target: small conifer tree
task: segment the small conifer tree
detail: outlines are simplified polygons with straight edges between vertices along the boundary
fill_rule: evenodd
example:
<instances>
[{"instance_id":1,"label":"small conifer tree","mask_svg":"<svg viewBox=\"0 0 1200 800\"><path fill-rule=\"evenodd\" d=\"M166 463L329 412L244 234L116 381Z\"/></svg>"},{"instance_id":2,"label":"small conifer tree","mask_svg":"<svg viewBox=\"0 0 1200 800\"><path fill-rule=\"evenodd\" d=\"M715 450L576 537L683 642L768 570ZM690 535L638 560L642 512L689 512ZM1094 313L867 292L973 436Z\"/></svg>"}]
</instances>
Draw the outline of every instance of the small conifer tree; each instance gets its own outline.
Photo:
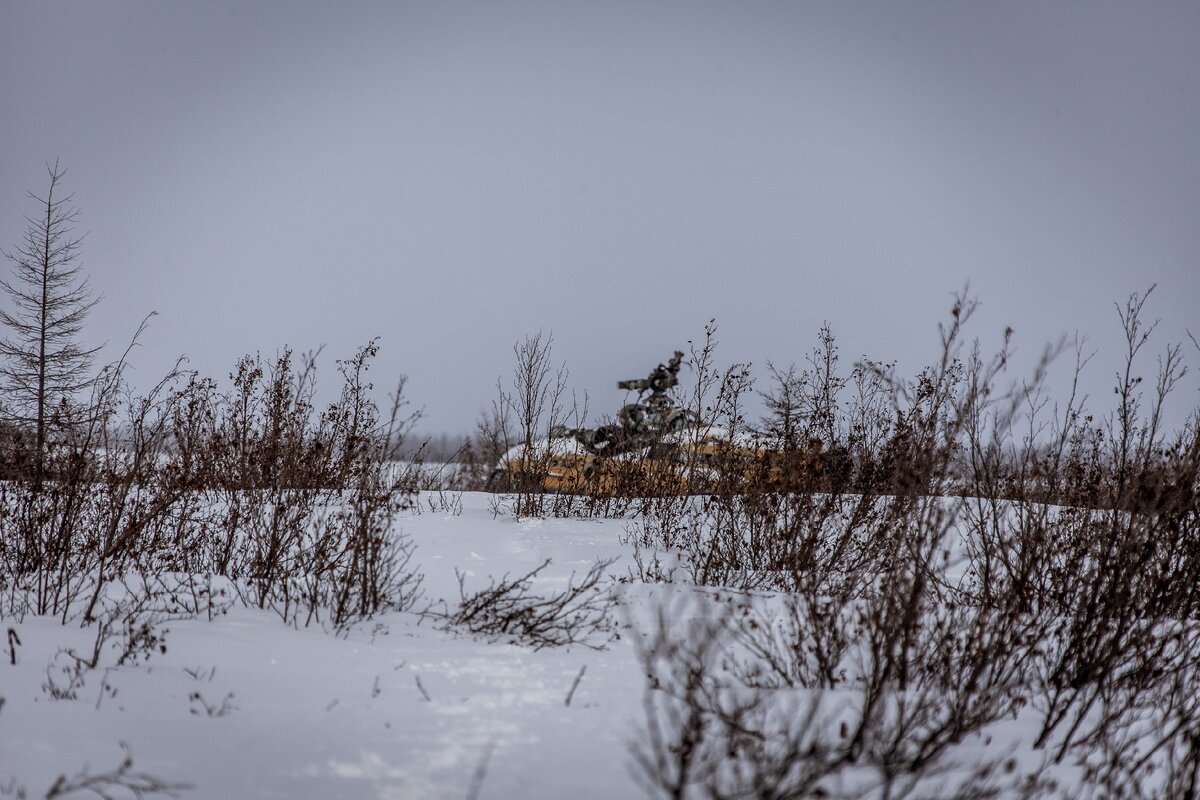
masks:
<instances>
[{"instance_id":1,"label":"small conifer tree","mask_svg":"<svg viewBox=\"0 0 1200 800\"><path fill-rule=\"evenodd\" d=\"M69 424L71 398L92 383L91 366L98 348L86 348L78 342L85 317L98 301L81 272L80 253L82 237L73 235L79 211L70 205L73 195L60 196L60 184L66 172L56 163L47 166L50 187L44 197L29 193L38 206L35 214L26 217L27 227L15 251L3 253L13 266L13 275L0 283L10 300L8 308L0 308L0 321L7 333L0 341L0 388L4 391L9 419L19 425L35 428L34 477L39 485L43 477L50 422L53 418Z\"/></svg>"}]
</instances>

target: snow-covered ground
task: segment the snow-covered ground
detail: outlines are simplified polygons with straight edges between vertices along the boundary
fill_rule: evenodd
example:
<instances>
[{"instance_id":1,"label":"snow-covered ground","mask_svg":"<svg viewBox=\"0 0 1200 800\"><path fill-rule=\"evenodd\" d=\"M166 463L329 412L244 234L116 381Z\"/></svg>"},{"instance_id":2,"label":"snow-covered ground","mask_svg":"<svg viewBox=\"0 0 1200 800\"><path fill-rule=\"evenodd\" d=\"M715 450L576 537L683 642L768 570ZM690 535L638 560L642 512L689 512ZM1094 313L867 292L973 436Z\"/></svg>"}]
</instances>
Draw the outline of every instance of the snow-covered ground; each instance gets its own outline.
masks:
<instances>
[{"instance_id":1,"label":"snow-covered ground","mask_svg":"<svg viewBox=\"0 0 1200 800\"><path fill-rule=\"evenodd\" d=\"M45 688L60 648L90 651L94 632L43 618L4 621L20 639L13 667L6 647L0 669L0 798L23 786L30 797L42 797L60 774L103 773L120 765L125 742L135 759L132 771L192 787L181 796L199 798L610 798L642 795L628 767L628 746L638 731L644 680L627 635L609 643L603 652L580 646L540 649L471 637L412 613L389 613L339 636L316 627L291 629L273 612L247 609L239 602L217 620L182 620L167 624L166 651L139 665L89 671L75 700L53 699ZM415 542L427 602L443 599L452 607L460 596L456 569L465 573L467 590L485 588L489 576L524 574L550 558L536 586L548 590L564 587L572 572L582 574L599 558L627 558L622 520L514 520L509 516L492 517L490 496L466 494L458 515L424 509L397 522ZM625 575L627 565L619 560L608 571ZM568 707L565 700L585 667Z\"/></svg>"},{"instance_id":2,"label":"snow-covered ground","mask_svg":"<svg viewBox=\"0 0 1200 800\"><path fill-rule=\"evenodd\" d=\"M635 573L636 519L515 519L495 495L423 493L419 511L406 512L395 522L416 547L412 562L424 577L424 596L413 612L383 614L344 631L287 625L278 614L229 600L227 613L164 623L165 650L120 666L113 646L72 685L71 654L91 654L97 630L45 617L0 618L0 797L161 797L163 787L187 798L605 798L663 796L642 783L634 755L654 752L651 720L679 722L678 689L688 682L688 651L707 663L708 679L738 668L728 633L757 629L759 647L777 643L786 662L789 619L818 619L811 607L783 610L787 595L625 581ZM945 752L923 772L916 797L947 798L973 773L984 796L1073 798L1113 795L1078 793L1086 750L1052 765L1048 751L1032 747L1041 720L1036 698L949 741ZM471 635L445 618L459 607L461 579L468 593L487 588L494 578L523 576L549 561L529 590L544 597L567 588L599 561L607 562L605 586L619 601L609 626L581 645L541 648L509 639ZM778 683L773 703L751 708L743 718L765 745L750 756L777 757L773 742L820 742L835 749L863 694L852 682L821 692ZM885 797L874 768L857 761L832 770L819 787L845 797ZM1132 754L1164 719L1139 705L1115 746ZM927 683L894 699L920 709L923 696L956 698L952 684ZM707 709L724 708L767 680L719 690L700 699ZM719 770L747 767L725 764L725 742L718 732L703 744L706 759ZM954 633L935 631L921 646L954 655ZM934 730L946 703L932 702L912 731ZM1146 772L1147 797L1163 796L1161 780ZM1020 791L1052 776L1059 783L1042 794ZM958 576L961 553L947 554L946 578ZM664 732L657 753L672 752L678 730ZM777 775L804 761L784 752ZM116 776L128 752L133 764ZM670 779L670 764L656 774Z\"/></svg>"}]
</instances>

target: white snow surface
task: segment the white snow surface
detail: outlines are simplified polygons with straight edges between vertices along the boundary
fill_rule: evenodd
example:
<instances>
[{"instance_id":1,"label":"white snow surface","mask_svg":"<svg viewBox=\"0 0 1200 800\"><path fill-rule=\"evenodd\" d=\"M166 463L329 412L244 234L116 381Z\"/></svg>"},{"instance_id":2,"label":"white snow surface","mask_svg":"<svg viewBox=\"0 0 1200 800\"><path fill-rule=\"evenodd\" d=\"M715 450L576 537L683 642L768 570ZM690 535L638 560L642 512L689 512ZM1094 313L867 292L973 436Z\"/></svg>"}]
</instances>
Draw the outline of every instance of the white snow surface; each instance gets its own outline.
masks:
<instances>
[{"instance_id":1,"label":"white snow surface","mask_svg":"<svg viewBox=\"0 0 1200 800\"><path fill-rule=\"evenodd\" d=\"M15 667L4 650L0 676L0 797L23 785L31 797L41 797L60 774L107 771L121 763L123 741L133 753L135 771L192 787L181 795L188 798L464 798L478 769L484 769L478 798L609 798L642 796L628 768L628 748L639 727L643 677L626 635L599 651L582 646L542 650L455 633L415 613L386 613L342 636L314 627L294 629L273 613L235 605L217 620L185 620L167 624L166 651L137 666L93 670L75 700L54 700L44 688L48 668L61 648L90 649L94 632L46 618L2 621L21 638ZM551 558L537 585L562 589L573 572L582 575L597 558L624 557L622 520L521 520L491 514L489 495L466 495L459 516L425 510L397 522L415 542L427 600L444 599L452 609L460 594L455 568L465 573L467 590L486 587L489 576L521 575ZM578 673L587 666L569 706L564 703ZM231 710L210 717L203 705L217 709L228 699ZM609 571L623 575L627 567L619 560Z\"/></svg>"},{"instance_id":2,"label":"white snow surface","mask_svg":"<svg viewBox=\"0 0 1200 800\"><path fill-rule=\"evenodd\" d=\"M96 630L50 618L0 619L0 635L11 629L20 640L12 666L6 638L0 645L0 797L43 797L59 776L107 772L121 763L126 745L134 758L134 771L187 787L182 798L522 798L635 798L649 795L637 776L631 750L646 737L646 673L633 644L662 622L675 640L703 633L708 601L729 591L611 581L619 599L617 639L601 634L590 647L542 648L471 635L427 614L392 611L338 634L319 625L291 627L276 614L233 603L225 615L167 623L166 650L137 665L114 667L111 653L86 678L75 699L54 699L46 685L60 673L66 647L90 653ZM550 559L532 587L540 595L563 589L600 559L615 559L606 572L615 578L629 576L635 565L628 534L636 519L515 518L494 494L458 494L422 493L420 512L409 512L395 521L416 546L413 562L424 576L424 601L417 606L454 611L460 598L459 574L468 592L488 587L491 578L523 576ZM960 741L947 759L945 777L1012 757L1013 772L1002 784L1012 790L1028 776L1051 775L1061 783L1056 798L1074 797L1081 764L1049 765L1044 754L1029 749L1038 719L1028 708ZM836 780L849 796L878 797L850 771ZM938 798L950 790L935 777L917 795ZM751 601L771 607L779 598L756 593ZM835 704L846 689L828 695Z\"/></svg>"}]
</instances>

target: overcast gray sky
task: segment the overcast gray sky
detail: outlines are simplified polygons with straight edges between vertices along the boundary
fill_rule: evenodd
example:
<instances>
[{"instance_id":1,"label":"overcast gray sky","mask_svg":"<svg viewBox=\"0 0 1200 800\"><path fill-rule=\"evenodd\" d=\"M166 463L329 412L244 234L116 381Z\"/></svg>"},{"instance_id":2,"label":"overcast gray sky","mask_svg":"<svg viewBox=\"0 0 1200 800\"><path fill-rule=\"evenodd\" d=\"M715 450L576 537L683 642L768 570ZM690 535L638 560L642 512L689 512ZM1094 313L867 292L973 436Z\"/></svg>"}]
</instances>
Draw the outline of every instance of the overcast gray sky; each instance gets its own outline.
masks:
<instances>
[{"instance_id":1,"label":"overcast gray sky","mask_svg":"<svg viewBox=\"0 0 1200 800\"><path fill-rule=\"evenodd\" d=\"M826 319L840 340L847 364L863 353L913 370L936 354L936 324L966 280L984 303L973 332L994 344L1006 324L1029 359L1048 341L1079 329L1100 349L1089 380L1093 393L1104 393L1119 354L1114 302L1157 282L1151 309L1167 341L1200 328L1200 2L1181 2L455 2L401 3L4 1L0 10L0 245L11 250L31 209L24 193L45 188L44 162L60 158L81 213L86 271L105 298L92 314L87 333L116 347L151 309L160 312L135 359L141 380L160 373L181 353L204 373L224 376L240 353L326 345L326 366L372 336L382 337L376 382L409 373L411 399L428 409L428 430L466 431L489 402L516 340L539 329L554 332L555 351L598 412L616 410L616 379L640 376L718 319L724 360L800 362Z\"/></svg>"}]
</instances>

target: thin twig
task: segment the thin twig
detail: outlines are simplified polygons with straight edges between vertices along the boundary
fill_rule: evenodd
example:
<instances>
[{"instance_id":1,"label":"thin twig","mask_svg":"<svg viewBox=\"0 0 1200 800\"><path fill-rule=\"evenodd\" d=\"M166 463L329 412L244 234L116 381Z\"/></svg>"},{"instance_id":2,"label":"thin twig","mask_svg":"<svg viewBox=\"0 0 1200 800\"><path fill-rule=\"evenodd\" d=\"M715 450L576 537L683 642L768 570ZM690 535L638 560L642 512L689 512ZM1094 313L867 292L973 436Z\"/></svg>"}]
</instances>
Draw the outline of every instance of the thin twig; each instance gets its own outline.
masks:
<instances>
[{"instance_id":1,"label":"thin twig","mask_svg":"<svg viewBox=\"0 0 1200 800\"><path fill-rule=\"evenodd\" d=\"M486 775L491 756L495 748L496 744L494 740L485 747L480 759L473 773L466 797L466 800L477 800L481 788Z\"/></svg>"},{"instance_id":2,"label":"thin twig","mask_svg":"<svg viewBox=\"0 0 1200 800\"><path fill-rule=\"evenodd\" d=\"M569 707L574 694L586 670L586 664L584 664L575 678L565 699L564 705Z\"/></svg>"}]
</instances>

